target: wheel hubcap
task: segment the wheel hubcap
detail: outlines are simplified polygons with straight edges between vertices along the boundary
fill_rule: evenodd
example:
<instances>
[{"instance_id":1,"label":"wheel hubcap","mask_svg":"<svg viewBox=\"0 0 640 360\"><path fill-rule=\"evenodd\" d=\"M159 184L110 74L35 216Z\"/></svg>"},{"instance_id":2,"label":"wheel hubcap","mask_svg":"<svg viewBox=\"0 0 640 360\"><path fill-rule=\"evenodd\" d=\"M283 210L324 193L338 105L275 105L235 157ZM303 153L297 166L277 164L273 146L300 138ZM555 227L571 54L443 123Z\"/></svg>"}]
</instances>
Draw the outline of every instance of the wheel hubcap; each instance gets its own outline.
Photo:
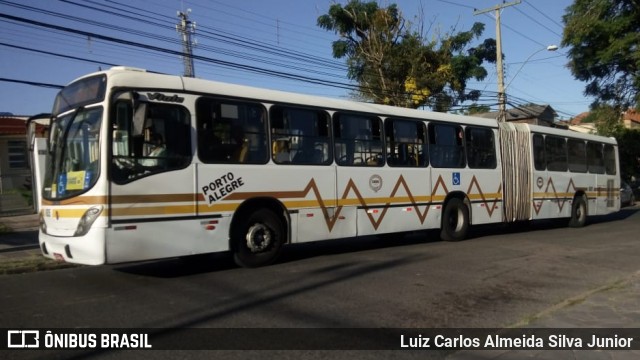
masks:
<instances>
[{"instance_id":1,"label":"wheel hubcap","mask_svg":"<svg viewBox=\"0 0 640 360\"><path fill-rule=\"evenodd\" d=\"M247 248L253 253L257 253L263 251L269 247L272 241L272 234L269 228L262 224L253 224L249 229L246 235L246 240Z\"/></svg>"}]
</instances>

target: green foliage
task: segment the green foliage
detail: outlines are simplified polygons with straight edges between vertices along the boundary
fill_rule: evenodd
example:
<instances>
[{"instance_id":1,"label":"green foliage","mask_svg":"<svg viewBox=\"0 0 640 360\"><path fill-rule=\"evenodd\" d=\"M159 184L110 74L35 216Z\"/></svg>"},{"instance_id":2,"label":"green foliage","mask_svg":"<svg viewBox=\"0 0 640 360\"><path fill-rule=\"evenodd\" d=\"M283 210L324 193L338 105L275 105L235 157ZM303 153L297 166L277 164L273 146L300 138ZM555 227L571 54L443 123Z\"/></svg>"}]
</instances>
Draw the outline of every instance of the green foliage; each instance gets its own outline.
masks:
<instances>
[{"instance_id":1,"label":"green foliage","mask_svg":"<svg viewBox=\"0 0 640 360\"><path fill-rule=\"evenodd\" d=\"M490 107L486 105L479 105L476 103L474 103L469 106L465 107L465 109L456 111L455 114L468 115L466 116L477 114L487 113L491 111Z\"/></svg>"},{"instance_id":2,"label":"green foliage","mask_svg":"<svg viewBox=\"0 0 640 360\"><path fill-rule=\"evenodd\" d=\"M597 97L593 107L603 104L610 104L625 109L631 106L640 106L640 55L640 2L636 0L575 0L573 4L567 8L563 20L565 24L562 45L569 48L569 66L574 76L579 80L587 82L585 94Z\"/></svg>"},{"instance_id":3,"label":"green foliage","mask_svg":"<svg viewBox=\"0 0 640 360\"><path fill-rule=\"evenodd\" d=\"M598 134L604 136L615 136L623 131L624 128L621 122L621 113L619 109L615 107L607 105L599 105L591 111L585 122L594 122Z\"/></svg>"},{"instance_id":4,"label":"green foliage","mask_svg":"<svg viewBox=\"0 0 640 360\"><path fill-rule=\"evenodd\" d=\"M636 176L640 175L640 130L623 129L615 135L618 142L619 148L621 175L623 178L628 179L632 176Z\"/></svg>"},{"instance_id":5,"label":"green foliage","mask_svg":"<svg viewBox=\"0 0 640 360\"><path fill-rule=\"evenodd\" d=\"M582 122L594 122L598 134L604 136L615 137L618 143L621 174L622 177L627 179L631 177L640 175L640 131L625 128L621 122L621 113L619 108L607 105L600 105L592 110L587 118Z\"/></svg>"},{"instance_id":6,"label":"green foliage","mask_svg":"<svg viewBox=\"0 0 640 360\"><path fill-rule=\"evenodd\" d=\"M467 100L476 101L481 94L477 91L467 92L466 85L469 79L483 80L487 75L487 71L482 65L485 61L496 62L496 44L494 39L487 39L475 47L468 46L481 36L484 30L484 24L475 23L470 30L445 34L441 38L428 41L405 20L395 3L381 9L375 1L363 2L359 0L351 0L345 5L333 4L327 14L320 16L317 21L318 26L326 30L335 32L340 38L332 43L334 58L346 58L349 78L358 82L360 86L358 97L377 103L414 108L426 106L438 111L447 111L453 106Z\"/></svg>"}]
</instances>

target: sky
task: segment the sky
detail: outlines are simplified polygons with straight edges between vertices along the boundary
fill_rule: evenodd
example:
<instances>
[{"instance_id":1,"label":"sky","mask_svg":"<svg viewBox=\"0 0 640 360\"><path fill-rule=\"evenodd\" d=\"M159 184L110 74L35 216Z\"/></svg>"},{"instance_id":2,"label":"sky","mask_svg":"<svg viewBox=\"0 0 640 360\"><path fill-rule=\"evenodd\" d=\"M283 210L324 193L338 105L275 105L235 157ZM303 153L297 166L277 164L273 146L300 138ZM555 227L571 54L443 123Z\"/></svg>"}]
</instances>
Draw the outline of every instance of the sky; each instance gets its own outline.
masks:
<instances>
[{"instance_id":1,"label":"sky","mask_svg":"<svg viewBox=\"0 0 640 360\"><path fill-rule=\"evenodd\" d=\"M8 112L17 115L31 115L51 111L57 89L24 84L19 82L64 85L81 76L115 65L123 65L182 76L184 70L182 58L175 54L183 49L176 28L178 11L185 12L196 25L194 54L203 58L195 61L195 76L199 78L322 96L349 98L348 84L353 84L346 76L345 60L332 58L331 45L339 36L319 28L315 23L318 17L328 12L333 0L7 0L0 0L0 41L0 113ZM552 105L561 119L568 119L587 110L592 100L583 95L585 83L575 80L566 66L568 49L561 47L552 53L545 49L551 45L560 46L563 28L562 17L572 0L523 0L520 4L504 8L501 13L506 92L509 103L518 104L532 103ZM485 23L485 31L473 46L488 38L496 38L496 23L493 13L474 15L474 9L487 9L502 2L498 0L381 0L380 6L396 3L406 19L415 23L422 19L431 36L470 29L474 22ZM490 74L482 81L470 80L467 88L486 91L487 97L494 96L497 90L497 75L495 64L484 64Z\"/></svg>"}]
</instances>

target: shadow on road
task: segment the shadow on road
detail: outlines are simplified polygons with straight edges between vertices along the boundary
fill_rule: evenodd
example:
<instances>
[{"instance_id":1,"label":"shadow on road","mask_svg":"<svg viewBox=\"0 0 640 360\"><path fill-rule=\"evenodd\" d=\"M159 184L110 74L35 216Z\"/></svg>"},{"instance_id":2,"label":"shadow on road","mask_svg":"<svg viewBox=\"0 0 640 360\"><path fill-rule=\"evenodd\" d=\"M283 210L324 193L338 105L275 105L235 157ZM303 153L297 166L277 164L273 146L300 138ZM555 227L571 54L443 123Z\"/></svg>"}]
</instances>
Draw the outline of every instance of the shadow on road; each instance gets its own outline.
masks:
<instances>
[{"instance_id":1,"label":"shadow on road","mask_svg":"<svg viewBox=\"0 0 640 360\"><path fill-rule=\"evenodd\" d=\"M279 264L296 262L320 257L382 249L440 242L439 230L429 230L416 232L376 236L367 236L289 245L285 247L277 262ZM194 275L204 273L225 271L237 268L229 252L224 253L196 255L176 259L160 260L114 266L114 270L139 275L163 278L170 278ZM558 229L567 227L568 219L551 219L503 224L505 223L473 226L466 241L477 241L484 237L534 231ZM624 208L620 211L613 214L589 217L587 226L608 222L622 221L638 213L639 208Z\"/></svg>"},{"instance_id":2,"label":"shadow on road","mask_svg":"<svg viewBox=\"0 0 640 360\"><path fill-rule=\"evenodd\" d=\"M284 248L276 263L281 264L294 262L319 257L381 249L419 244L427 242L439 241L438 233L433 231L427 231L416 233L387 235L381 236L367 236L289 245ZM181 277L204 273L224 271L237 268L229 252L222 253L195 255L186 257L126 264L113 266L114 270L139 275L164 278Z\"/></svg>"}]
</instances>

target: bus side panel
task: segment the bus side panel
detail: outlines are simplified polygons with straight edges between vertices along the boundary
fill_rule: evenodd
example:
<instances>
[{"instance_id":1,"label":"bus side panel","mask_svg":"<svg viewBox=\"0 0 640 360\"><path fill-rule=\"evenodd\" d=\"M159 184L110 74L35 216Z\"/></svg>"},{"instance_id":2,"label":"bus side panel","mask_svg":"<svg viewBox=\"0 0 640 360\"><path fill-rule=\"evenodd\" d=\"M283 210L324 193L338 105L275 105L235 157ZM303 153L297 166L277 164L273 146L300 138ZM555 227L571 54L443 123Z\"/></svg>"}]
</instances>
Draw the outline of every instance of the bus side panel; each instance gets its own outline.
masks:
<instances>
[{"instance_id":1,"label":"bus side panel","mask_svg":"<svg viewBox=\"0 0 640 360\"><path fill-rule=\"evenodd\" d=\"M470 215L471 224L475 225L502 222L502 184L495 180L500 178L501 169L499 167L495 169L473 169L461 173L462 190L466 193L471 203Z\"/></svg>"},{"instance_id":2,"label":"bus side panel","mask_svg":"<svg viewBox=\"0 0 640 360\"><path fill-rule=\"evenodd\" d=\"M337 204L340 211L340 215L345 217L344 221L354 224L352 236L370 234L376 233L374 227L378 227L374 223L378 221L385 205L383 201L379 201L373 198L372 194L374 191L369 188L369 179L380 178L382 171L382 167L354 166L337 166L336 174L337 194ZM370 217L366 216L369 212Z\"/></svg>"},{"instance_id":3,"label":"bus side panel","mask_svg":"<svg viewBox=\"0 0 640 360\"><path fill-rule=\"evenodd\" d=\"M293 193L282 199L290 213L297 218L297 228L292 228L293 233L292 242L306 242L347 237L355 235L355 215L344 209L340 209L336 207L335 165L327 166L313 166L297 165L293 166L283 165L269 165L277 179L281 177L288 180L287 188Z\"/></svg>"},{"instance_id":4,"label":"bus side panel","mask_svg":"<svg viewBox=\"0 0 640 360\"><path fill-rule=\"evenodd\" d=\"M546 192L547 186L551 186L549 183L549 176L547 170L537 170L533 170L532 186L533 190L532 213L532 220L541 219L545 219L550 217L551 201Z\"/></svg>"},{"instance_id":5,"label":"bus side panel","mask_svg":"<svg viewBox=\"0 0 640 360\"><path fill-rule=\"evenodd\" d=\"M202 200L198 207L200 216L211 215L233 218L233 212L246 202L258 199L269 199L282 205L292 221L288 229L293 232L290 239L294 242L303 242L348 236L352 236L352 231L347 231L349 222L342 220L333 220L336 202L335 171L333 166L302 166L276 165L271 163L264 165L211 165L205 164L198 167L197 183L198 193ZM228 240L228 233L216 233L221 237L209 241Z\"/></svg>"},{"instance_id":6,"label":"bus side panel","mask_svg":"<svg viewBox=\"0 0 640 360\"><path fill-rule=\"evenodd\" d=\"M573 200L574 196L578 190L573 179L574 174L567 172L545 171L546 176L536 177L534 185L536 196L535 195L534 209L535 219L555 218L570 217Z\"/></svg>"},{"instance_id":7,"label":"bus side panel","mask_svg":"<svg viewBox=\"0 0 640 360\"><path fill-rule=\"evenodd\" d=\"M573 200L577 194L583 194L587 199L587 215L597 215L598 201L599 197L597 189L598 180L599 176L593 174L587 173L571 172L571 179L567 185L565 197L568 199L567 212L563 212L567 217L571 217L571 208L573 204Z\"/></svg>"},{"instance_id":8,"label":"bus side panel","mask_svg":"<svg viewBox=\"0 0 640 360\"><path fill-rule=\"evenodd\" d=\"M209 251L223 250L225 246L212 246L204 241L202 237L196 235L202 228L200 221L194 218L196 214L194 180L195 165L191 165L184 169L160 173L141 178L123 185L112 184L110 200L110 227L106 233L107 263L113 263L179 256Z\"/></svg>"},{"instance_id":9,"label":"bus side panel","mask_svg":"<svg viewBox=\"0 0 640 360\"><path fill-rule=\"evenodd\" d=\"M377 168L359 169L350 172L352 176L343 175L341 179L342 188L348 196L344 201L346 205L357 209L358 235L364 235L412 231L422 229L431 228L434 217L430 204L430 196L431 190L430 181L430 168L417 168L405 167L401 168L383 167Z\"/></svg>"},{"instance_id":10,"label":"bus side panel","mask_svg":"<svg viewBox=\"0 0 640 360\"><path fill-rule=\"evenodd\" d=\"M602 174L597 176L597 185L592 191L596 197L596 205L593 209L589 208L589 215L603 215L618 211L619 211L621 206L619 193L620 185L616 175L608 175Z\"/></svg>"}]
</instances>

